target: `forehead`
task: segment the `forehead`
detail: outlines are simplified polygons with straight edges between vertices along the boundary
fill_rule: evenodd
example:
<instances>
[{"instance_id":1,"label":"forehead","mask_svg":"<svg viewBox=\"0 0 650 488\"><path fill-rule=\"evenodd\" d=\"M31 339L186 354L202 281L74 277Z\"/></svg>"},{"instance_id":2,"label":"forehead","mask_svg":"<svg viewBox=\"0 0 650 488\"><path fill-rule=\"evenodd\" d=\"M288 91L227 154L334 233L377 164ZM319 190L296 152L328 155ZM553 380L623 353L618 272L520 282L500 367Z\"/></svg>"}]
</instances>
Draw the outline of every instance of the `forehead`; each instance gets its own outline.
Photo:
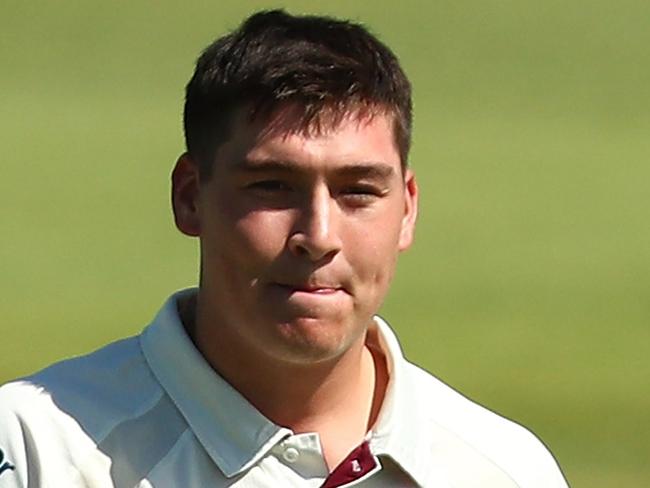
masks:
<instances>
[{"instance_id":1,"label":"forehead","mask_svg":"<svg viewBox=\"0 0 650 488\"><path fill-rule=\"evenodd\" d=\"M348 164L376 162L399 169L401 160L394 136L394 117L382 111L357 110L340 113L326 112L306 123L295 109L287 107L268 116L251 119L247 111L241 110L234 114L231 126L230 135L217 150L215 165L217 171L243 163L258 160L268 160L298 163L305 166L333 167L339 164Z\"/></svg>"}]
</instances>

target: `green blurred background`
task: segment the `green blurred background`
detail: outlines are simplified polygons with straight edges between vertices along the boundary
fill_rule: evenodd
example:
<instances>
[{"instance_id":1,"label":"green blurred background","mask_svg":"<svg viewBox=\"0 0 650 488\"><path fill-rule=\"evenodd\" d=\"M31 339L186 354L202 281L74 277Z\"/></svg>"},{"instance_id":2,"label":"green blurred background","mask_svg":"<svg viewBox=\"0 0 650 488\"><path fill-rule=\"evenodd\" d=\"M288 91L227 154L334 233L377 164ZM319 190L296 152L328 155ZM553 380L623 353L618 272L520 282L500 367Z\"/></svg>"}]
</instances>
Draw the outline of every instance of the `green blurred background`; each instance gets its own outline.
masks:
<instances>
[{"instance_id":1,"label":"green blurred background","mask_svg":"<svg viewBox=\"0 0 650 488\"><path fill-rule=\"evenodd\" d=\"M414 84L416 120L411 163L419 176L422 198L417 243L405 256L383 313L397 328L408 356L472 398L532 428L552 449L573 487L650 486L650 4L645 0L560 2L556 0L376 1L196 2L128 1L3 1L0 5L0 199L0 277L2 352L0 356L0 382L141 330L171 291L196 283L197 245L174 230L169 209L169 172L183 146L181 124L183 89L200 49L257 8L283 6L296 13L326 13L363 21L398 53Z\"/></svg>"}]
</instances>

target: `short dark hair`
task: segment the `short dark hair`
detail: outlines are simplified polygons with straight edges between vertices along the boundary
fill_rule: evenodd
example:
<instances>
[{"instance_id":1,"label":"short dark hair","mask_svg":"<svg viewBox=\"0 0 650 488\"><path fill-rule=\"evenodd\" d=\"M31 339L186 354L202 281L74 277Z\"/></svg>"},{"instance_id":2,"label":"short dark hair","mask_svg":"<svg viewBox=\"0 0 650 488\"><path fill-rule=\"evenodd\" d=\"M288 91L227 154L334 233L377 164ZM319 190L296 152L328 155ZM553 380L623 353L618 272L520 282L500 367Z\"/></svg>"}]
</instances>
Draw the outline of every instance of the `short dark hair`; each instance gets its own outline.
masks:
<instances>
[{"instance_id":1,"label":"short dark hair","mask_svg":"<svg viewBox=\"0 0 650 488\"><path fill-rule=\"evenodd\" d=\"M226 138L234 110L249 106L251 120L261 115L269 115L288 104L299 108L297 127L304 130L320 123L322 115L335 116L335 121L359 110L367 114L386 113L393 117L395 142L400 154L402 166L406 167L411 138L412 115L411 86L396 57L391 50L359 24L321 16L293 16L281 10L260 11L246 19L237 30L215 41L203 51L197 62L195 71L187 86L184 113L184 125L187 150L200 166L201 176L210 177L216 148Z\"/></svg>"}]
</instances>

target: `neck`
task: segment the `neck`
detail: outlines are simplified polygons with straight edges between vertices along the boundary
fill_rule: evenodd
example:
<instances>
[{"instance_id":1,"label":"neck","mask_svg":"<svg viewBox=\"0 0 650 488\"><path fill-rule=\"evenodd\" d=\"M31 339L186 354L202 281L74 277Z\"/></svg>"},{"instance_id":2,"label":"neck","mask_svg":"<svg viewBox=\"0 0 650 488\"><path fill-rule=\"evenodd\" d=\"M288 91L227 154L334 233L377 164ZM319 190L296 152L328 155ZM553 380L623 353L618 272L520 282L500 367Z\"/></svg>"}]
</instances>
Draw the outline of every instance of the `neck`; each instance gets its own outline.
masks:
<instances>
[{"instance_id":1,"label":"neck","mask_svg":"<svg viewBox=\"0 0 650 488\"><path fill-rule=\"evenodd\" d=\"M196 346L211 366L265 416L276 424L289 428L295 433L318 432L327 465L332 469L342 461L350 451L360 444L377 417L387 382L386 368L383 359L365 345L365 335L340 356L330 360L309 364L285 362L260 354L246 354L223 337L218 326L196 309L196 301L191 301L180 308L183 321Z\"/></svg>"}]
</instances>

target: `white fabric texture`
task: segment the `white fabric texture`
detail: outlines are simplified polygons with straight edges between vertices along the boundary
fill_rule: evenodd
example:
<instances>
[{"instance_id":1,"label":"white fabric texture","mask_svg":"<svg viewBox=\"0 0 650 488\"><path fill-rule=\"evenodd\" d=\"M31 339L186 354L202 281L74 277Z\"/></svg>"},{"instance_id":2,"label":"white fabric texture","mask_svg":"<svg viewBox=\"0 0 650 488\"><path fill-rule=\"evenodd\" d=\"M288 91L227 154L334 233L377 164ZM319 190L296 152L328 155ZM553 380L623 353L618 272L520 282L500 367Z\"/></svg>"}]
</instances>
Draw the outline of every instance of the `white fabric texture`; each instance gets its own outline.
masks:
<instances>
[{"instance_id":1,"label":"white fabric texture","mask_svg":"<svg viewBox=\"0 0 650 488\"><path fill-rule=\"evenodd\" d=\"M328 475L317 433L296 433L272 423L209 367L186 334L177 313L177 299L196 290L185 290L171 296L150 325L138 336L119 341L88 355L58 363L30 377L0 387L0 483L0 488L92 488L319 487ZM367 436L372 453L377 457L382 468L352 485L356 487L515 488L559 488L568 487L553 457L541 442L527 430L467 399L428 373L408 362L403 356L396 338L386 322L377 317L368 334L386 356L390 380L377 423Z\"/></svg>"}]
</instances>

